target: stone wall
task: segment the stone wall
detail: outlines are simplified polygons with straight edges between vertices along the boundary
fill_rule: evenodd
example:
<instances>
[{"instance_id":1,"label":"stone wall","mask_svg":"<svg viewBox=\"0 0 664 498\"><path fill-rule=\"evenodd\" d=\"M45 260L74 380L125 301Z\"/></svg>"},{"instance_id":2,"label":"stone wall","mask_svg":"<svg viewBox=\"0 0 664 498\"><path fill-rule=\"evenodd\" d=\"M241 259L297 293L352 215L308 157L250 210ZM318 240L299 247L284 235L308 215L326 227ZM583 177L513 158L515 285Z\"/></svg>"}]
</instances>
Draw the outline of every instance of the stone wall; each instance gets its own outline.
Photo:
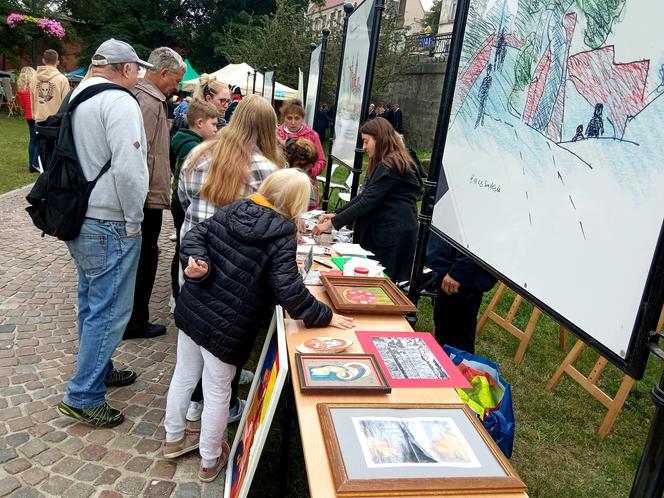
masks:
<instances>
[{"instance_id":1,"label":"stone wall","mask_svg":"<svg viewBox=\"0 0 664 498\"><path fill-rule=\"evenodd\" d=\"M374 101L379 102L387 101L399 103L403 113L403 132L408 146L431 150L433 142L442 93L443 84L447 63L438 59L435 62L427 58L427 60L421 61L405 72L399 80L392 83L387 93Z\"/></svg>"}]
</instances>

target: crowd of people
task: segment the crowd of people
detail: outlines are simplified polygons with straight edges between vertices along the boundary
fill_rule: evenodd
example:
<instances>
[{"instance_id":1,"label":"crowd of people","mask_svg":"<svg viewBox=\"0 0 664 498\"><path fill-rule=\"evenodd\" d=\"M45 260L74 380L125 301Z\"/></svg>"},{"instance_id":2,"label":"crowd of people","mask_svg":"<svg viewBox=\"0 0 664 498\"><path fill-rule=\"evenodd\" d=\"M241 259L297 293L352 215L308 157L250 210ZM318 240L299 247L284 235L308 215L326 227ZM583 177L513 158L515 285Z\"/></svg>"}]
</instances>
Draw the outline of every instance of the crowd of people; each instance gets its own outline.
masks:
<instances>
[{"instance_id":1,"label":"crowd of people","mask_svg":"<svg viewBox=\"0 0 664 498\"><path fill-rule=\"evenodd\" d=\"M166 333L166 326L150 321L149 306L159 260L158 239L164 222L163 210L171 210L175 232L175 255L171 263L171 307L178 330L176 364L167 398L163 455L172 459L199 448L201 459L199 477L204 483L215 479L228 460L229 447L223 436L226 425L240 419L245 403L238 396L238 385L251 382L253 374L244 368L261 327L275 302L309 327L353 328L353 318L338 315L312 296L297 273L296 254L300 214L319 207L317 176L327 167L321 141L327 128L318 119L314 130L304 123L304 109L299 99L285 101L280 109L281 124L271 104L258 95L242 96L241 90L203 75L193 97L182 100L170 120L167 100L178 88L186 67L180 55L166 46L153 50L147 61L141 60L129 44L111 38L97 47L85 80L73 91L57 69L58 54L48 49L38 70L22 69L19 79L19 96L30 129L29 167L38 171L41 162L34 139L34 124L57 112L63 102L73 101L83 90L105 83L116 84L81 103L72 116L74 143L84 174L91 181L110 160L110 170L100 176L91 194L80 236L66 244L77 268L79 349L76 367L59 410L62 414L99 427L113 427L123 422L124 414L106 402L107 388L134 383L136 372L115 368L111 357L122 339L155 338ZM398 282L410 277L417 236L417 205L422 189L421 174L401 137L402 117L399 105L371 106L370 117L359 129L369 161L363 188L351 201L319 219L314 235L354 225L354 241L375 254L389 277ZM472 350L468 317L477 311L481 294L493 284L472 262L444 252L450 248L438 239L443 249L432 246L432 267L440 274L436 286L445 299L436 309L436 336L442 342ZM463 333L438 327L446 313L462 313ZM201 421L200 431L188 431L187 421ZM330 121L327 107L321 120Z\"/></svg>"}]
</instances>

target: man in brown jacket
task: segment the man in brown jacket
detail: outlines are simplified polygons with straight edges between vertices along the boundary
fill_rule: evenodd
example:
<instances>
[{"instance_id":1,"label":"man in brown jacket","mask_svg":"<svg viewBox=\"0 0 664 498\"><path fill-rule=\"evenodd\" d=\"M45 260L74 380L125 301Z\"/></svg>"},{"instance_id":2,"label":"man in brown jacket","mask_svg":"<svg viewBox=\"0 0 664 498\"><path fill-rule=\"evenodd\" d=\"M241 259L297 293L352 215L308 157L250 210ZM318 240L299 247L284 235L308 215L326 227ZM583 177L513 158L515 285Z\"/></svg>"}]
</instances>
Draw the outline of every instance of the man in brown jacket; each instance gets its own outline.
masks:
<instances>
[{"instance_id":1,"label":"man in brown jacket","mask_svg":"<svg viewBox=\"0 0 664 498\"><path fill-rule=\"evenodd\" d=\"M158 238L161 230L163 210L170 209L171 185L169 155L170 141L166 99L178 88L184 74L186 67L179 54L167 47L159 47L151 53L148 61L153 67L146 71L144 78L139 79L133 92L139 103L143 117L147 141L147 165L149 177L149 191L145 204L143 221L141 225L143 241L136 278L133 309L131 317L124 334L124 339L156 337L165 334L166 329L165 325L149 323L149 303L154 284L158 262Z\"/></svg>"},{"instance_id":2,"label":"man in brown jacket","mask_svg":"<svg viewBox=\"0 0 664 498\"><path fill-rule=\"evenodd\" d=\"M54 49L48 49L43 53L42 60L43 65L37 67L36 76L33 80L30 88L31 94L32 115L35 122L40 122L57 113L64 99L70 90L70 86L66 77L58 71L59 55Z\"/></svg>"}]
</instances>

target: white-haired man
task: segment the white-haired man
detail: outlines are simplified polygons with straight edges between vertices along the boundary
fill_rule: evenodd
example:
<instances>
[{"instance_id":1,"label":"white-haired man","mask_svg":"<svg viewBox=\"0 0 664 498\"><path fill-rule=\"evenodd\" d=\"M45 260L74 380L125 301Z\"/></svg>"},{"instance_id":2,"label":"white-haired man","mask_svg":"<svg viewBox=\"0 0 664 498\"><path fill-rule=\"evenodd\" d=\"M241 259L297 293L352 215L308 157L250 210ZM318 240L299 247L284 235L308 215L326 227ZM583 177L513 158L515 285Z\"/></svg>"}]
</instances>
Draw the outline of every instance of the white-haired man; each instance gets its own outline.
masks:
<instances>
[{"instance_id":1,"label":"white-haired man","mask_svg":"<svg viewBox=\"0 0 664 498\"><path fill-rule=\"evenodd\" d=\"M100 45L92 59L90 78L80 84L71 95L72 100L95 85L114 83L117 87L103 90L82 102L72 114L73 137L78 158L86 178L91 181L109 164L108 170L100 176L91 193L85 218L79 237L66 243L76 265L78 274L78 310L79 348L75 373L69 382L64 399L58 407L62 414L99 427L112 427L122 423L124 417L121 411L110 406L105 400L106 386L120 386L132 383L137 375L133 372L114 369L111 357L121 339L132 310L133 286L124 283L135 279L141 246L141 226L144 202L148 191L148 177L146 163L146 141L141 112L137 102L130 92L137 83L139 66L149 67L148 63L140 60L132 47L125 42L110 39Z\"/></svg>"},{"instance_id":2,"label":"white-haired man","mask_svg":"<svg viewBox=\"0 0 664 498\"><path fill-rule=\"evenodd\" d=\"M158 238L161 230L163 210L170 209L171 189L171 175L169 158L170 142L167 99L178 88L187 67L178 53L167 47L159 47L150 54L148 61L152 67L147 70L144 77L139 79L133 92L139 103L143 117L147 142L147 169L149 176L149 192L145 203L142 227L143 240L135 286L133 312L124 334L125 339L157 337L166 333L166 326L149 322L149 303L155 280L158 262Z\"/></svg>"}]
</instances>

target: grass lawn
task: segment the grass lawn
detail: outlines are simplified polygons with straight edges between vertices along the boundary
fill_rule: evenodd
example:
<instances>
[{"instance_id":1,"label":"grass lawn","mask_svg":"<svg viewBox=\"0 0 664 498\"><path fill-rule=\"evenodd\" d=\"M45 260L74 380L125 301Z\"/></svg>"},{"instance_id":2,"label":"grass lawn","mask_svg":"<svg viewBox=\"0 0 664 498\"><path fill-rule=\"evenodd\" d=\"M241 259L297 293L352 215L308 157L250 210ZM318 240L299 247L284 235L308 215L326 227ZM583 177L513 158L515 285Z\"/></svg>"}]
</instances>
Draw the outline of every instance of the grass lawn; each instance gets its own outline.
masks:
<instances>
[{"instance_id":1,"label":"grass lawn","mask_svg":"<svg viewBox=\"0 0 664 498\"><path fill-rule=\"evenodd\" d=\"M27 151L29 138L28 127L26 121L23 117L9 117L3 112L0 116L0 194L31 183L35 181L36 175L28 172L28 153Z\"/></svg>"},{"instance_id":2,"label":"grass lawn","mask_svg":"<svg viewBox=\"0 0 664 498\"><path fill-rule=\"evenodd\" d=\"M502 375L512 384L516 422L516 437L512 463L528 486L530 496L547 498L582 497L599 498L628 496L654 411L649 392L661 373L661 364L651 357L644 379L635 384L609 436L602 441L595 435L607 410L567 376L553 393L545 393L544 386L576 340L569 335L566 350L562 351L558 345L558 325L547 317L542 316L521 365L515 366L512 360L517 347L517 340L490 322L477 340L477 352L502 365ZM283 405L276 415L257 470L250 497L276 496L278 483L287 465L289 474L289 496L301 498L309 495L297 424L294 422L288 462L280 462L280 438L283 421ZM27 126L22 118L0 118L0 193L34 182L34 176L27 172ZM622 379L622 374L610 364L598 385L613 397ZM431 305L429 299L422 299L419 306L418 330L429 331L433 330ZM587 349L576 366L586 375L597 358L597 353ZM524 328L533 307L523 304L516 318L517 327ZM507 291L499 310L505 315L514 294ZM339 167L333 179L343 182L349 170ZM262 343L258 340L250 366L257 360ZM483 310L492 294L487 293L483 306ZM332 208L336 202L336 192L331 199Z\"/></svg>"}]
</instances>

